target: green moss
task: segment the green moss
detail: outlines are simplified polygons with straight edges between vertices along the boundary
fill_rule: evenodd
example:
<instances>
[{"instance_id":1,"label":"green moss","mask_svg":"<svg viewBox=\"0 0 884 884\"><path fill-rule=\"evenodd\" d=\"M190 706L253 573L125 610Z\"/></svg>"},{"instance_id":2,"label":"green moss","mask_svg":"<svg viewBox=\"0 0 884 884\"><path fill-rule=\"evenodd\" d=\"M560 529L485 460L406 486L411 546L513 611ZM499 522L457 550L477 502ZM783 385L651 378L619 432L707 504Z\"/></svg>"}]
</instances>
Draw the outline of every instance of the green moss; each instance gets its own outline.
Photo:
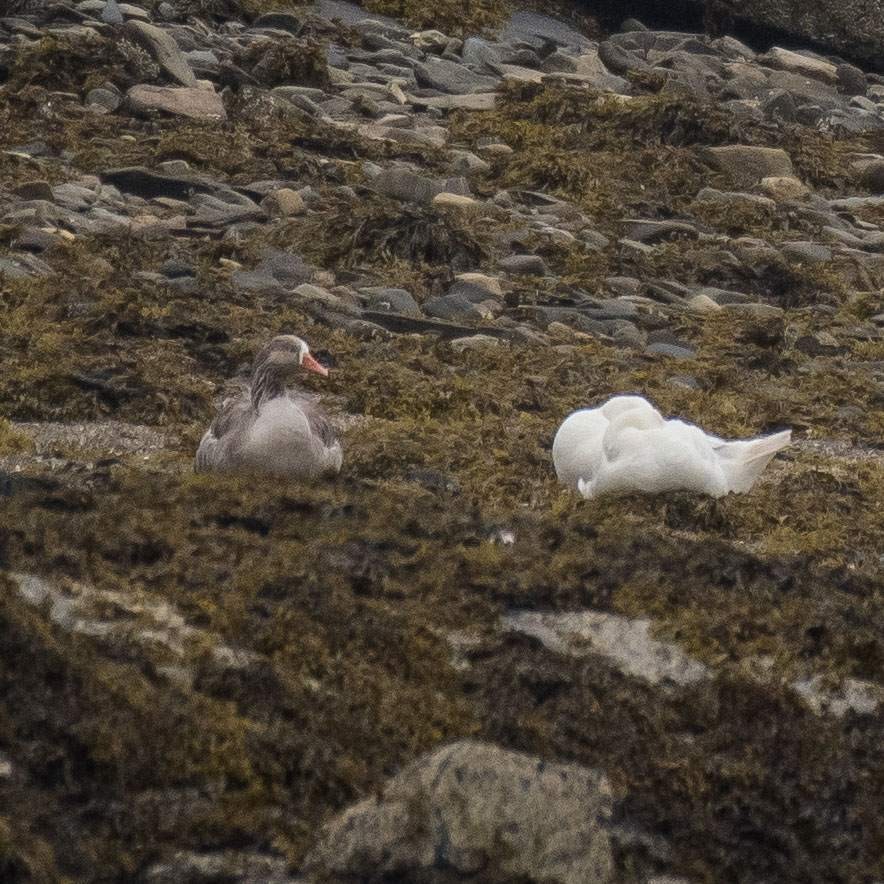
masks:
<instances>
[{"instance_id":1,"label":"green moss","mask_svg":"<svg viewBox=\"0 0 884 884\"><path fill-rule=\"evenodd\" d=\"M413 27L423 29L433 28L453 36L463 36L474 35L502 24L510 10L508 2L504 0L445 0L432 4L425 3L420 0L364 0L363 4L369 11L404 19Z\"/></svg>"},{"instance_id":2,"label":"green moss","mask_svg":"<svg viewBox=\"0 0 884 884\"><path fill-rule=\"evenodd\" d=\"M322 212L280 228L270 236L277 245L294 242L322 267L339 268L367 265L383 265L398 261L411 266L460 270L471 270L481 265L491 252L493 230L506 226L505 217L492 207L479 213L445 212L435 208L406 204L374 195L367 195L356 207L350 201L334 201ZM335 230L335 236L323 235L327 230Z\"/></svg>"},{"instance_id":3,"label":"green moss","mask_svg":"<svg viewBox=\"0 0 884 884\"><path fill-rule=\"evenodd\" d=\"M703 186L725 186L726 182L705 163L699 147L745 142L783 148L792 156L797 174L816 187L833 188L843 184L848 170L848 155L864 146L862 139L833 140L801 127L757 127L747 133L736 126L733 117L713 104L678 94L641 94L624 99L552 82L544 85L513 84L504 89L496 111L460 115L453 128L458 137L468 140L489 136L500 138L516 150L512 158L496 165L489 183L546 190L579 202L603 226L622 213L649 211L666 215L683 212ZM727 231L738 233L770 229L771 221L765 217L736 218L729 208L725 217L717 219Z\"/></svg>"},{"instance_id":4,"label":"green moss","mask_svg":"<svg viewBox=\"0 0 884 884\"><path fill-rule=\"evenodd\" d=\"M648 205L679 212L708 180L708 171L691 150L694 144L728 140L729 119L723 114L676 96L640 96L624 102L587 91L552 84L545 86L511 86L505 91L497 111L460 117L454 129L465 140L491 135L501 138L515 150L514 156L496 167L496 179L502 185L547 190L575 201L606 227L620 213L646 211Z\"/></svg>"},{"instance_id":5,"label":"green moss","mask_svg":"<svg viewBox=\"0 0 884 884\"><path fill-rule=\"evenodd\" d=\"M145 52L127 40L110 40L88 30L75 38L52 35L43 37L36 42L19 46L13 55L9 73L9 88L19 95L35 87L51 90L71 92L80 95L109 81L123 90L146 78L158 76L158 68Z\"/></svg>"},{"instance_id":6,"label":"green moss","mask_svg":"<svg viewBox=\"0 0 884 884\"><path fill-rule=\"evenodd\" d=\"M230 20L250 22L264 13L279 11L296 11L298 6L286 0L182 0L179 8L183 14L198 18L219 21L226 21Z\"/></svg>"},{"instance_id":7,"label":"green moss","mask_svg":"<svg viewBox=\"0 0 884 884\"><path fill-rule=\"evenodd\" d=\"M271 87L282 84L295 84L322 87L328 85L328 69L324 44L316 40L288 37L274 40L269 43L258 43L244 49L236 58L237 63L259 83L265 86Z\"/></svg>"},{"instance_id":8,"label":"green moss","mask_svg":"<svg viewBox=\"0 0 884 884\"><path fill-rule=\"evenodd\" d=\"M32 442L29 437L14 428L10 422L0 417L0 456L26 452L32 449Z\"/></svg>"}]
</instances>

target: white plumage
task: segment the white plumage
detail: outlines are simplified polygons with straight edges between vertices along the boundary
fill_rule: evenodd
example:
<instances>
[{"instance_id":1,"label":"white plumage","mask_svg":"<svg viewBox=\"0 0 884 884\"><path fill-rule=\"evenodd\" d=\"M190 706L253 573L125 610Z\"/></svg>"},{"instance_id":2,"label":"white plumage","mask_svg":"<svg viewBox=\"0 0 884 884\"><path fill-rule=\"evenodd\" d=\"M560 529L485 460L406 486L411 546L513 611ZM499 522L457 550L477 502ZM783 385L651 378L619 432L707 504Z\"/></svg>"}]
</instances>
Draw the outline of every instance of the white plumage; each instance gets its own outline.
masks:
<instances>
[{"instance_id":1,"label":"white plumage","mask_svg":"<svg viewBox=\"0 0 884 884\"><path fill-rule=\"evenodd\" d=\"M720 497L730 492L747 492L777 452L790 444L791 430L750 440L727 441L708 434L696 426L677 419L667 420L646 400L637 396L615 396L600 407L573 412L560 426L553 444L553 460L559 480L589 499L605 494L635 491L649 493L684 490Z\"/></svg>"}]
</instances>

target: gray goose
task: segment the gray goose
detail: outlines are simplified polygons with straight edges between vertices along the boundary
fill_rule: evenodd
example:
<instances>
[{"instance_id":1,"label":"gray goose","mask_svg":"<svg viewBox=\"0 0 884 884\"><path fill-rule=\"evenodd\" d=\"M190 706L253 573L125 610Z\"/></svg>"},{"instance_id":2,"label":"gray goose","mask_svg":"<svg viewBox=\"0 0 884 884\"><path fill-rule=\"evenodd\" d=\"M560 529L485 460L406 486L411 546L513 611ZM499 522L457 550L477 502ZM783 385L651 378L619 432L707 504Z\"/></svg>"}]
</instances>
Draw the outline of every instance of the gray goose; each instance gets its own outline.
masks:
<instances>
[{"instance_id":1,"label":"gray goose","mask_svg":"<svg viewBox=\"0 0 884 884\"><path fill-rule=\"evenodd\" d=\"M258 472L298 479L311 479L338 474L342 464L342 449L334 429L317 404L317 398L287 386L301 369L327 376L328 370L312 356L306 343L295 335L282 335L274 338L260 351L255 360L250 383L243 386L238 393L225 399L217 416L201 440L195 459L195 472L220 471Z\"/></svg>"}]
</instances>

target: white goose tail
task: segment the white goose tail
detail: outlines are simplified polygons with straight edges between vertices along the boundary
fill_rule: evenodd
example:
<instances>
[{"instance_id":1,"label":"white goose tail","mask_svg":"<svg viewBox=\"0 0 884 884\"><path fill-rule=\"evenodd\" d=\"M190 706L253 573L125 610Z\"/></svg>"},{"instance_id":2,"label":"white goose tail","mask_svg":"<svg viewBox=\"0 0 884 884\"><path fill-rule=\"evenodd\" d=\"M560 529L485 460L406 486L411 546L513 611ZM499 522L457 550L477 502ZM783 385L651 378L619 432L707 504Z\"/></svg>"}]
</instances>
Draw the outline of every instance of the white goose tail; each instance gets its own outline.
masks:
<instances>
[{"instance_id":1,"label":"white goose tail","mask_svg":"<svg viewBox=\"0 0 884 884\"><path fill-rule=\"evenodd\" d=\"M580 477L577 485L580 495L586 499L592 499L592 483Z\"/></svg>"},{"instance_id":2,"label":"white goose tail","mask_svg":"<svg viewBox=\"0 0 884 884\"><path fill-rule=\"evenodd\" d=\"M752 440L726 442L715 448L726 477L729 491L740 493L748 491L757 480L774 455L791 444L791 429Z\"/></svg>"}]
</instances>

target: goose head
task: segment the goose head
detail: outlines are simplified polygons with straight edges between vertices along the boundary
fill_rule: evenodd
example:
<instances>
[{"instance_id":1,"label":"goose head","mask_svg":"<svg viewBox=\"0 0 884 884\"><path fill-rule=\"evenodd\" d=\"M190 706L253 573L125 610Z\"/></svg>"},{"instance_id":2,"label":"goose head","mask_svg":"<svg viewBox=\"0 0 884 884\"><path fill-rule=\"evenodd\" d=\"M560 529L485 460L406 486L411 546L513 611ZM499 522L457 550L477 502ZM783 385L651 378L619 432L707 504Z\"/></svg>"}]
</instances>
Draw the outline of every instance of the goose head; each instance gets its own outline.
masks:
<instances>
[{"instance_id":1,"label":"goose head","mask_svg":"<svg viewBox=\"0 0 884 884\"><path fill-rule=\"evenodd\" d=\"M287 387L302 370L316 373L326 378L329 371L310 354L308 344L296 335L282 335L274 338L259 352L254 363L251 386L251 397L253 406L257 411L263 403L284 394Z\"/></svg>"},{"instance_id":2,"label":"goose head","mask_svg":"<svg viewBox=\"0 0 884 884\"><path fill-rule=\"evenodd\" d=\"M299 337L294 335L281 335L275 337L262 349L255 361L255 374L259 371L265 371L282 378L290 378L296 375L299 370L316 373L324 377L328 377L328 369L316 360L311 354L307 343Z\"/></svg>"},{"instance_id":3,"label":"goose head","mask_svg":"<svg viewBox=\"0 0 884 884\"><path fill-rule=\"evenodd\" d=\"M609 421L629 411L647 411L657 412L654 407L646 398L636 395L620 395L609 398L600 408L600 411Z\"/></svg>"}]
</instances>

